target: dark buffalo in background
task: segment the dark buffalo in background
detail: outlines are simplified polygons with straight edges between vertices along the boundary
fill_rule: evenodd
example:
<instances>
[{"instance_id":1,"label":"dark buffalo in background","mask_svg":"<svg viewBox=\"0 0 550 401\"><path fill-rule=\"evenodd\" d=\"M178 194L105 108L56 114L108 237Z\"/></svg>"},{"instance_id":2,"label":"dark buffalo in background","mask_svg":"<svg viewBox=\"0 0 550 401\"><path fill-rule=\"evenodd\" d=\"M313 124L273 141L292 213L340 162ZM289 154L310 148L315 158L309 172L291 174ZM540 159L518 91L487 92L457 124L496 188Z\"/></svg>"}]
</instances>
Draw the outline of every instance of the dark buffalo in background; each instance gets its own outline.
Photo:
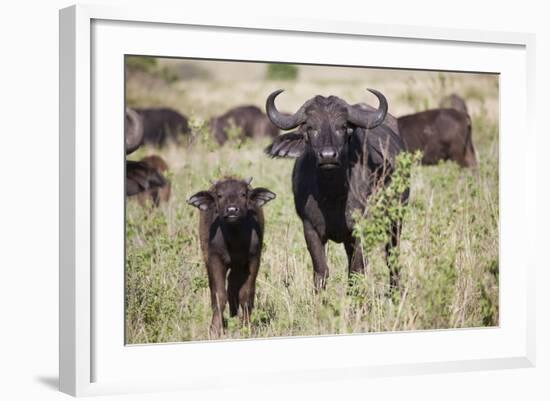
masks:
<instances>
[{"instance_id":1,"label":"dark buffalo in background","mask_svg":"<svg viewBox=\"0 0 550 401\"><path fill-rule=\"evenodd\" d=\"M125 110L124 135L125 135L125 150L126 154L131 154L138 148L142 145L143 141L144 133L143 120L139 114L134 110L127 107Z\"/></svg>"},{"instance_id":2,"label":"dark buffalo in background","mask_svg":"<svg viewBox=\"0 0 550 401\"><path fill-rule=\"evenodd\" d=\"M394 133L398 133L398 127L397 118L388 112L385 117L383 123L384 124L388 126ZM354 107L371 112L375 112L377 109L367 104L367 103L362 102L354 105L352 106Z\"/></svg>"},{"instance_id":3,"label":"dark buffalo in background","mask_svg":"<svg viewBox=\"0 0 550 401\"><path fill-rule=\"evenodd\" d=\"M252 188L249 181L229 177L214 183L209 190L199 192L190 197L187 203L200 209L199 228L200 244L208 275L213 315L210 334L216 337L223 333L223 315L226 303L229 302L231 316L237 315L240 307L242 323L247 324L254 305L256 279L260 264L263 241L264 219L261 207L275 197L274 193L264 188Z\"/></svg>"},{"instance_id":4,"label":"dark buffalo in background","mask_svg":"<svg viewBox=\"0 0 550 401\"><path fill-rule=\"evenodd\" d=\"M312 259L314 274L314 285L317 290L324 288L329 274L324 247L328 240L344 244L348 259L348 274L364 272L363 256L359 242L353 235L354 222L352 216L354 211L364 212L367 199L377 185L388 181L397 154L406 149L399 135L385 122L388 107L386 99L379 91L370 90L379 99L379 108L372 110L350 105L336 96L316 96L305 103L294 115L286 116L277 111L274 100L283 90L277 90L269 96L266 103L267 114L273 123L283 130L297 129L276 138L266 151L272 157L297 157L292 174L292 187L296 212L302 221L306 245ZM391 225L391 239L385 248L388 255L392 247L398 246L401 222L395 221ZM390 288L398 286L398 272L395 266L390 266ZM408 198L408 188L402 196L402 202L406 202Z\"/></svg>"},{"instance_id":5,"label":"dark buffalo in background","mask_svg":"<svg viewBox=\"0 0 550 401\"><path fill-rule=\"evenodd\" d=\"M138 195L142 196L142 200L146 199L141 194L145 193L149 194L156 193L158 194L158 190L168 184L166 180L161 173L147 163L142 161L138 161L126 160L126 197L132 197ZM156 207L159 203L159 199L152 199L152 204Z\"/></svg>"},{"instance_id":6,"label":"dark buffalo in background","mask_svg":"<svg viewBox=\"0 0 550 401\"><path fill-rule=\"evenodd\" d=\"M144 130L144 143L156 146L163 146L169 142L179 143L181 135L188 135L190 131L187 118L173 109L164 107L165 108L136 108L135 110L139 113L143 120Z\"/></svg>"},{"instance_id":7,"label":"dark buffalo in background","mask_svg":"<svg viewBox=\"0 0 550 401\"><path fill-rule=\"evenodd\" d=\"M144 205L147 199L151 197L152 204L156 206L162 201L167 201L170 195L170 184L162 174L169 168L164 160L158 156L150 156L138 161L126 160L126 197L132 197L136 196L141 204ZM127 107L125 111L125 123L124 127L125 143L125 151L127 155L132 153L140 147L143 141L144 136L143 123L142 117L132 109Z\"/></svg>"},{"instance_id":8,"label":"dark buffalo in background","mask_svg":"<svg viewBox=\"0 0 550 401\"><path fill-rule=\"evenodd\" d=\"M441 108L451 108L459 111L464 113L468 115L468 110L465 101L459 96L455 94L451 94L451 95L445 97L440 101L439 106Z\"/></svg>"},{"instance_id":9,"label":"dark buffalo in background","mask_svg":"<svg viewBox=\"0 0 550 401\"><path fill-rule=\"evenodd\" d=\"M476 153L472 139L471 121L469 115L454 109L433 109L405 116L398 118L399 133L405 144L407 150L413 152L419 150L423 152L422 164L427 165L437 164L440 160L453 160L463 167L475 167L477 163Z\"/></svg>"},{"instance_id":10,"label":"dark buffalo in background","mask_svg":"<svg viewBox=\"0 0 550 401\"><path fill-rule=\"evenodd\" d=\"M212 135L219 145L223 145L228 139L227 131L236 127L240 132L239 134L241 139L250 138L254 139L264 137L275 137L279 134L279 130L258 107L251 105L246 106L241 106L231 109L221 116L212 118L209 123L209 128Z\"/></svg>"},{"instance_id":11,"label":"dark buffalo in background","mask_svg":"<svg viewBox=\"0 0 550 401\"><path fill-rule=\"evenodd\" d=\"M157 173L164 181L162 184L159 180L156 186L157 180L156 173L151 173L150 177L154 181L149 181L150 188L138 193L137 198L139 203L143 206L145 206L149 200L153 206L157 206L161 203L165 203L168 202L171 194L171 185L170 180L166 179L165 174L168 170L168 165L160 156L153 155L142 158L140 162L145 164ZM154 182L154 185L150 185Z\"/></svg>"}]
</instances>

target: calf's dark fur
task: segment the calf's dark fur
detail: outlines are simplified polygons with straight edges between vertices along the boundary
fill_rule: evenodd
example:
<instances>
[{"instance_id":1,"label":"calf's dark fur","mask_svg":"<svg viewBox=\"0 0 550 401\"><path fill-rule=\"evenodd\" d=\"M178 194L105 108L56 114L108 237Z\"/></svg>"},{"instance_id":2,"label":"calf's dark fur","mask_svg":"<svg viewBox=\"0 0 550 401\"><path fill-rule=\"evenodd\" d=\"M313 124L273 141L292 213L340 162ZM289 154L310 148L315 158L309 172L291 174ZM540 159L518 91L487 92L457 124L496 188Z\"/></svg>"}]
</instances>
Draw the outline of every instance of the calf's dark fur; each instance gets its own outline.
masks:
<instances>
[{"instance_id":1,"label":"calf's dark fur","mask_svg":"<svg viewBox=\"0 0 550 401\"><path fill-rule=\"evenodd\" d=\"M230 316L240 313L242 324L247 324L254 305L255 284L260 264L264 227L264 219L261 207L276 197L274 193L265 188L251 188L250 180L245 180L229 177L214 183L209 190L198 192L189 198L187 203L200 209L199 229L200 243L208 275L213 315L210 332L213 337L217 337L223 333L223 315L226 303L229 302Z\"/></svg>"}]
</instances>

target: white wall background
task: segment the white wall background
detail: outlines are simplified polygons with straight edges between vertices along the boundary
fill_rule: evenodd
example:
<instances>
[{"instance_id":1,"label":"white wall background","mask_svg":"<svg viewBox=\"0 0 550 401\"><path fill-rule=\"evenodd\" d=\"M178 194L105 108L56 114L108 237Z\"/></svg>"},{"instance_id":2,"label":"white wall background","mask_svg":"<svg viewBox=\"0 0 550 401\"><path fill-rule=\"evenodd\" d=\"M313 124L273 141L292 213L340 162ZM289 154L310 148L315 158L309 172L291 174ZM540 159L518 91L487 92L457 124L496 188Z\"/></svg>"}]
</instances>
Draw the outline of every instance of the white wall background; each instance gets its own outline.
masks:
<instances>
[{"instance_id":1,"label":"white wall background","mask_svg":"<svg viewBox=\"0 0 550 401\"><path fill-rule=\"evenodd\" d=\"M52 0L29 0L22 2L3 2L0 8L0 147L0 400L44 400L69 398L57 392L58 272L58 9L70 5L72 1ZM340 0L336 2L276 0L271 7L266 1L193 2L154 0L152 6L178 5L189 9L200 8L232 18L253 9L257 14L292 15L312 18L345 20L358 19L370 22L493 30L533 32L537 34L537 121L539 158L537 162L540 190L538 198L539 212L538 244L541 251L537 268L537 367L532 369L375 379L358 382L328 382L323 384L269 387L260 393L231 390L194 394L173 393L108 397L104 399L154 400L159 399L223 399L256 400L305 399L328 400L339 399L462 400L466 399L531 400L550 400L548 381L550 377L550 323L549 270L543 252L550 237L544 228L550 223L548 211L542 210L550 192L541 183L550 182L549 165L542 150L550 145L550 131L543 123L547 115L550 66L550 31L545 3L532 1L513 2L468 0L449 2L421 0L356 1ZM95 1L99 3L124 4L149 3L142 0Z\"/></svg>"}]
</instances>

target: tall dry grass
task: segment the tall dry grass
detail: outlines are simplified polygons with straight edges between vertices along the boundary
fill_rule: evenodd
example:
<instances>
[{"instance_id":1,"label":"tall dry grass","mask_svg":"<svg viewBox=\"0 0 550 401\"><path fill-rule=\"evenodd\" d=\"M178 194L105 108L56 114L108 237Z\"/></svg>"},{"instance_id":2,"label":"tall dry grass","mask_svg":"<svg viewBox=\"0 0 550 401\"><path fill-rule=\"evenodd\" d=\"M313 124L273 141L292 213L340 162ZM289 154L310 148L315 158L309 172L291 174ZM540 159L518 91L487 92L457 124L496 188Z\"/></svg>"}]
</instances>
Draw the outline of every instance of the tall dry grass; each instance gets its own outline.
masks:
<instances>
[{"instance_id":1,"label":"tall dry grass","mask_svg":"<svg viewBox=\"0 0 550 401\"><path fill-rule=\"evenodd\" d=\"M450 74L400 72L393 74L377 71L367 72L363 81L355 76L347 79L320 74L318 67L302 73L297 81L265 81L261 75L248 81L224 80L217 78L185 80L169 84L151 80L148 89L138 79L127 82L127 100L132 105L169 105L189 115L197 128L208 118L238 104L263 104L268 93L280 87L289 88L278 100L280 109L294 110L315 93L334 94L353 102L369 100L364 90L367 86L379 89L388 97L391 112L398 115L437 105L440 97L454 91L466 97L474 125L473 137L478 153L479 167L477 171L464 170L451 162L429 167L415 166L412 172L411 198L404 220L399 262L404 291L394 300L387 296L388 272L382 246L369 253L367 272L349 292L346 257L342 244L328 243L327 254L331 274L326 291L316 295L313 290L313 275L310 257L306 249L300 221L294 210L290 178L293 162L289 160L272 160L261 152L268 142L232 142L220 149L199 134L193 146L159 149L141 148L132 158L156 152L166 159L171 169L172 197L169 203L155 210L142 209L136 202L127 201L126 248L126 342L131 343L169 342L207 339L211 316L209 290L198 241L198 211L184 202L190 195L209 186L209 180L227 174L254 177L253 185L266 187L277 193L277 199L265 206L266 226L263 255L257 285L256 307L249 327L241 327L237 318L229 319L225 338L239 338L354 333L379 331L436 329L498 325L498 210L498 81L497 77Z\"/></svg>"}]
</instances>

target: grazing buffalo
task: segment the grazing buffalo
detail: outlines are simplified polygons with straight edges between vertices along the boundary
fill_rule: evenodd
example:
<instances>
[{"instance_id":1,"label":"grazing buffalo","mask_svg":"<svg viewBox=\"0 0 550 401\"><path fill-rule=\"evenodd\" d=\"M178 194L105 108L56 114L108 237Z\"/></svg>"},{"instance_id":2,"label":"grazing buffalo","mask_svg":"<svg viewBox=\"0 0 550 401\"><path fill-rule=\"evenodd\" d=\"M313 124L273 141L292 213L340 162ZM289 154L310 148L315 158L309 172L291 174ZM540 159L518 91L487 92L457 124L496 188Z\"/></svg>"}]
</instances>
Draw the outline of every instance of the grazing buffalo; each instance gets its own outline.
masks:
<instances>
[{"instance_id":1,"label":"grazing buffalo","mask_svg":"<svg viewBox=\"0 0 550 401\"><path fill-rule=\"evenodd\" d=\"M317 96L307 101L294 115L286 116L277 111L274 100L283 90L277 90L269 96L266 103L267 113L272 122L282 130L297 129L276 138L266 151L271 157L289 157L296 158L292 176L292 186L296 211L302 221L306 244L312 259L314 274L314 285L317 290L324 288L329 274L324 247L328 240L344 244L348 259L348 273L364 273L364 262L361 248L353 233L354 222L352 216L354 211L364 212L367 198L380 183L388 182L397 154L405 149L400 137L390 125L384 122L387 116L387 100L379 91L370 90L379 99L379 109L373 109L349 105L343 100L334 96L327 97ZM387 254L398 244L401 222L393 221L390 228L391 239L386 248ZM391 288L398 285L398 270L390 266ZM402 202L407 202L408 190L402 196Z\"/></svg>"},{"instance_id":2,"label":"grazing buffalo","mask_svg":"<svg viewBox=\"0 0 550 401\"><path fill-rule=\"evenodd\" d=\"M126 154L130 154L140 147L143 142L144 132L143 125L143 121L140 115L132 109L127 107L125 111L125 123L124 127L125 137L125 148Z\"/></svg>"},{"instance_id":3,"label":"grazing buffalo","mask_svg":"<svg viewBox=\"0 0 550 401\"><path fill-rule=\"evenodd\" d=\"M141 116L143 120L144 132L144 143L159 146L163 146L169 141L179 144L179 134L190 134L190 129L186 117L174 110L169 108L139 108L135 109Z\"/></svg>"},{"instance_id":4,"label":"grazing buffalo","mask_svg":"<svg viewBox=\"0 0 550 401\"><path fill-rule=\"evenodd\" d=\"M138 161L126 160L126 196L131 198L135 196L143 206L150 197L153 205L157 206L160 201L167 201L170 195L170 184L164 177L162 173L166 171L168 167L162 158L155 156L150 156ZM143 120L139 114L130 108L126 108L125 113L125 150L127 155L133 152L141 146L144 137Z\"/></svg>"},{"instance_id":5,"label":"grazing buffalo","mask_svg":"<svg viewBox=\"0 0 550 401\"><path fill-rule=\"evenodd\" d=\"M190 197L187 203L200 209L199 231L201 248L208 275L213 313L211 328L211 334L216 337L223 333L223 314L226 302L229 302L231 316L237 315L240 307L242 323L247 324L254 305L256 275L259 269L263 242L264 220L261 207L276 197L274 193L264 188L252 189L250 185L251 179L247 181L229 177L215 183L206 191L201 191ZM226 290L226 276L228 283Z\"/></svg>"},{"instance_id":6,"label":"grazing buffalo","mask_svg":"<svg viewBox=\"0 0 550 401\"><path fill-rule=\"evenodd\" d=\"M138 201L142 206L146 205L149 199L153 205L156 206L160 203L164 202L165 204L169 200L171 192L171 185L170 181L166 179L164 175L168 170L168 165L160 156L152 155L141 159L140 163L144 163L150 168L155 170L164 180L164 184L159 186L153 185L151 188L137 194ZM157 177L154 173L150 177Z\"/></svg>"},{"instance_id":7,"label":"grazing buffalo","mask_svg":"<svg viewBox=\"0 0 550 401\"><path fill-rule=\"evenodd\" d=\"M447 96L440 101L439 106L441 108L451 108L457 110L466 114L469 114L468 111L465 101L459 96L455 94L450 94L452 95Z\"/></svg>"},{"instance_id":8,"label":"grazing buffalo","mask_svg":"<svg viewBox=\"0 0 550 401\"><path fill-rule=\"evenodd\" d=\"M472 141L471 122L469 115L454 109L433 109L398 118L399 133L403 140L408 151L413 152L419 150L423 152L422 164L429 165L435 164L442 160L453 160L463 167L473 167L477 166L476 152Z\"/></svg>"},{"instance_id":9,"label":"grazing buffalo","mask_svg":"<svg viewBox=\"0 0 550 401\"><path fill-rule=\"evenodd\" d=\"M131 197L138 194L160 188L166 185L166 179L155 169L145 162L128 160L126 162L126 196ZM155 206L159 202L154 202Z\"/></svg>"},{"instance_id":10,"label":"grazing buffalo","mask_svg":"<svg viewBox=\"0 0 550 401\"><path fill-rule=\"evenodd\" d=\"M233 128L238 129L240 139L248 138L275 137L279 134L279 129L271 123L266 115L257 107L252 106L242 106L231 109L221 116L212 118L209 123L209 127L212 135L219 145L223 145L228 140L228 131Z\"/></svg>"}]
</instances>

